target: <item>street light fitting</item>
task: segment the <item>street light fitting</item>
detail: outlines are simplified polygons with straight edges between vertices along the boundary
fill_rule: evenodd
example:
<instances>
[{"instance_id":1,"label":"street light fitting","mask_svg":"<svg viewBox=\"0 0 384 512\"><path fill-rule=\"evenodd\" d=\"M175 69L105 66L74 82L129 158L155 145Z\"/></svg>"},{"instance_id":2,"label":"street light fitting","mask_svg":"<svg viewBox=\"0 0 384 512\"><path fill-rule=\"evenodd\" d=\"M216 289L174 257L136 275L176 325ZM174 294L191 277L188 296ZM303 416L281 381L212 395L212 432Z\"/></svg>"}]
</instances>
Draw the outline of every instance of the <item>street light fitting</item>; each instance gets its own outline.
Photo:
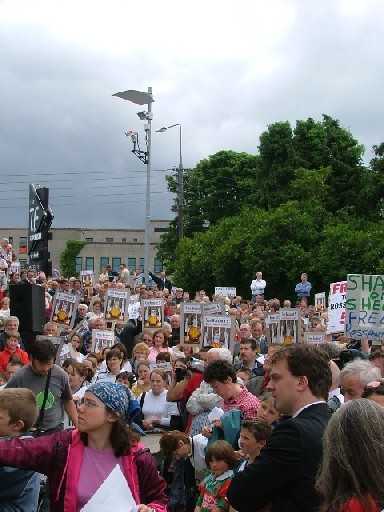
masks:
<instances>
[{"instance_id":1,"label":"street light fitting","mask_svg":"<svg viewBox=\"0 0 384 512\"><path fill-rule=\"evenodd\" d=\"M115 93L112 95L139 105L150 104L155 101L154 100L151 93L146 92L134 90L126 90L128 91L119 92Z\"/></svg>"},{"instance_id":2,"label":"street light fitting","mask_svg":"<svg viewBox=\"0 0 384 512\"><path fill-rule=\"evenodd\" d=\"M156 130L157 133L162 133L166 131L167 131L167 127L163 127L165 126L161 127L160 129Z\"/></svg>"}]
</instances>

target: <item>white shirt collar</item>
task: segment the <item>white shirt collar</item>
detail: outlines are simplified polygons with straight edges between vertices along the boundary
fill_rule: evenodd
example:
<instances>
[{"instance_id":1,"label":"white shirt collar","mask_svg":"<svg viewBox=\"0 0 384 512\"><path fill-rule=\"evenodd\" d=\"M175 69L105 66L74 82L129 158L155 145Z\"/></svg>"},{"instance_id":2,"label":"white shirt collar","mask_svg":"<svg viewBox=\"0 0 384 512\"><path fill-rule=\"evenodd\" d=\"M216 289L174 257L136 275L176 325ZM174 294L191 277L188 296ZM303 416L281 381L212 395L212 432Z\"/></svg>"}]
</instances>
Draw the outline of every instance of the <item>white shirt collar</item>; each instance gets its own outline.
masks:
<instances>
[{"instance_id":1,"label":"white shirt collar","mask_svg":"<svg viewBox=\"0 0 384 512\"><path fill-rule=\"evenodd\" d=\"M332 397L336 397L341 401L339 402L344 403L344 397L341 392L340 388L339 387L329 391L329 393L328 398L331 399Z\"/></svg>"},{"instance_id":2,"label":"white shirt collar","mask_svg":"<svg viewBox=\"0 0 384 512\"><path fill-rule=\"evenodd\" d=\"M319 404L326 403L324 400L320 400L306 405L301 408L293 414L291 418L294 418L298 416L302 411L311 406Z\"/></svg>"}]
</instances>

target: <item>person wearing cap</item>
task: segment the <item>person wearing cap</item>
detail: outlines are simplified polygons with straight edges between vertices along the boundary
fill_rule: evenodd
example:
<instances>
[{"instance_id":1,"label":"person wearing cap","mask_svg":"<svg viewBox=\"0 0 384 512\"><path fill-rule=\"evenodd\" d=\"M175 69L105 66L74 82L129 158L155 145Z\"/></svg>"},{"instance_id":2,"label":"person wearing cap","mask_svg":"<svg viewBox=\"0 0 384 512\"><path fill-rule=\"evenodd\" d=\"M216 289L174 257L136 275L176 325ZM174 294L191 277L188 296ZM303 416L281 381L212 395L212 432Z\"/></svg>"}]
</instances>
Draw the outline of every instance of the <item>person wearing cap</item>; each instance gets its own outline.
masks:
<instances>
[{"instance_id":1,"label":"person wearing cap","mask_svg":"<svg viewBox=\"0 0 384 512\"><path fill-rule=\"evenodd\" d=\"M134 441L133 435L125 424L130 412L129 398L125 388L120 384L102 381L90 386L85 393L78 408L78 428L36 438L13 439L0 441L0 464L36 471L47 475L50 483L51 510L58 512L79 512L103 484L103 488L108 485L108 479L113 470L120 470L124 476L133 499L137 506L137 512L167 512L167 499L165 493L166 484L159 475L152 457L148 451L142 448L141 444Z\"/></svg>"}]
</instances>

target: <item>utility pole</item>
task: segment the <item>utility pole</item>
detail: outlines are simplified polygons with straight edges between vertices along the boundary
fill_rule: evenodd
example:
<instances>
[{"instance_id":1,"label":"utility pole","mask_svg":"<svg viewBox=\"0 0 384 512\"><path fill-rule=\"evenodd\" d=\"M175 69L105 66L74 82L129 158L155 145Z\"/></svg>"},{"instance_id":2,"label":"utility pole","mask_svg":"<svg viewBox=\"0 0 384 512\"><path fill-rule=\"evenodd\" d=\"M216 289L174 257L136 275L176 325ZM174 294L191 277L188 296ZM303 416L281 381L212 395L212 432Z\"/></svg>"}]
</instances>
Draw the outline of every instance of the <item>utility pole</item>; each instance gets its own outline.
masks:
<instances>
[{"instance_id":1,"label":"utility pole","mask_svg":"<svg viewBox=\"0 0 384 512\"><path fill-rule=\"evenodd\" d=\"M149 101L147 105L148 106L147 117L147 123L145 127L147 147L147 158L146 193L146 204L145 227L144 254L144 269L145 283L148 284L149 282L149 257L150 235L150 224L151 220L150 201L150 196L151 162L151 138L152 108L152 101ZM152 87L148 87L148 94L152 99Z\"/></svg>"},{"instance_id":2,"label":"utility pole","mask_svg":"<svg viewBox=\"0 0 384 512\"><path fill-rule=\"evenodd\" d=\"M182 150L182 126L180 123L179 128L179 156L178 179L178 229L179 239L183 239L183 216L184 194L184 178L183 173Z\"/></svg>"}]
</instances>

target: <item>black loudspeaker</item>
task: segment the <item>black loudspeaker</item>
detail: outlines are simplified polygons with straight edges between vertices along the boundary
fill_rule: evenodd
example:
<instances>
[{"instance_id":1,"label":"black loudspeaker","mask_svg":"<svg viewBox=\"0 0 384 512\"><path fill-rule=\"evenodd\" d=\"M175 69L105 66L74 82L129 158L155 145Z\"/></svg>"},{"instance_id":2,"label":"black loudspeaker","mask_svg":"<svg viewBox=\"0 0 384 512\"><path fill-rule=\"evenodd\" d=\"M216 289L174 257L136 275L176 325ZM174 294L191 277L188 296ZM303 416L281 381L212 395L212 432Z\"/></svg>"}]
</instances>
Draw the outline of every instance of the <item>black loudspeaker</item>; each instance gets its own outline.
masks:
<instances>
[{"instance_id":1,"label":"black loudspeaker","mask_svg":"<svg viewBox=\"0 0 384 512\"><path fill-rule=\"evenodd\" d=\"M11 316L17 316L20 322L19 332L41 333L45 322L45 288L35 284L24 283L26 284L9 285L10 309Z\"/></svg>"}]
</instances>

